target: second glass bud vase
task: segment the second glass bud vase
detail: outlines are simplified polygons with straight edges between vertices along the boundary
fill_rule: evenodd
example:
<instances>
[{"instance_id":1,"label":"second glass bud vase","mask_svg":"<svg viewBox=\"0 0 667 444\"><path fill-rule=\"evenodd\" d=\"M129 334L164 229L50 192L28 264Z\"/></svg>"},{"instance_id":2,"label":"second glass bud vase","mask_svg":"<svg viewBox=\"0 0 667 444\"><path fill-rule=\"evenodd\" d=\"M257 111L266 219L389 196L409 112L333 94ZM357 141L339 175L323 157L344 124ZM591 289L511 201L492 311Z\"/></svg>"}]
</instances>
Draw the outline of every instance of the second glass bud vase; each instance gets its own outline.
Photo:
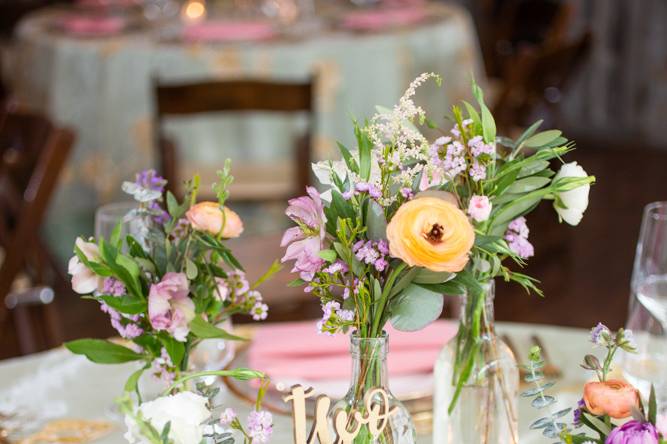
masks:
<instances>
[{"instance_id":1,"label":"second glass bud vase","mask_svg":"<svg viewBox=\"0 0 667 444\"><path fill-rule=\"evenodd\" d=\"M444 348L437 359L434 371L434 397L433 444L518 444L518 405L519 371L515 357L510 349L495 333L493 308L494 292L494 281L483 284L484 298L481 319L479 344L472 363L468 378L457 395L456 378L466 357L457 354L457 349L460 345L457 338L452 339ZM471 312L470 301L464 295L461 311L461 324L464 329L470 318Z\"/></svg>"},{"instance_id":2,"label":"second glass bud vase","mask_svg":"<svg viewBox=\"0 0 667 444\"><path fill-rule=\"evenodd\" d=\"M353 365L352 382L347 394L330 409L329 422L333 428L336 413L341 410L345 411L349 418L353 418L356 412L363 418L369 414L368 407L373 406L380 413L395 410L386 420L384 427L377 433L377 424L362 424L353 419L348 419L346 430L351 431L359 426L359 432L352 442L356 444L411 444L416 443L416 432L409 413L405 406L389 391L387 369L388 335L384 331L381 338L362 338L354 334L351 335L351 350Z\"/></svg>"}]
</instances>

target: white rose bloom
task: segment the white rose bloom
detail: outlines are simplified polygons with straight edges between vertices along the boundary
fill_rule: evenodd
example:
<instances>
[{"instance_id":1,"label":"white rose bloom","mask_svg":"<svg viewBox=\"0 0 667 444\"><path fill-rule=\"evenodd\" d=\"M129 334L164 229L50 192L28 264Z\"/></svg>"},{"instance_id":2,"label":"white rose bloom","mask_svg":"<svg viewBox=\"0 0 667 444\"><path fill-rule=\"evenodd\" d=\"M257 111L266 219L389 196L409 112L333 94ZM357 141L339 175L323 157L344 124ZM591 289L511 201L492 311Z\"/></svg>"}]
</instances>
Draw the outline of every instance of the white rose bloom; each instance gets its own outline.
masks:
<instances>
[{"instance_id":1,"label":"white rose bloom","mask_svg":"<svg viewBox=\"0 0 667 444\"><path fill-rule=\"evenodd\" d=\"M198 444L202 441L204 429L203 422L210 418L211 414L206 405L207 399L191 392L181 392L174 395L169 395L144 403L139 406L143 419L151 424L160 433L166 424L170 422L169 438L176 444ZM140 434L138 427L133 418L126 416L125 421L128 430L124 438L131 444L149 444L148 440Z\"/></svg>"},{"instance_id":2,"label":"white rose bloom","mask_svg":"<svg viewBox=\"0 0 667 444\"><path fill-rule=\"evenodd\" d=\"M590 185L586 184L575 189L559 193L559 197L567 208L562 208L556 205L554 205L556 211L561 218L567 223L574 226L578 225L582 218L584 213L588 206ZM572 177L587 177L588 175L584 169L575 162L563 164L553 180L555 181L561 178Z\"/></svg>"}]
</instances>

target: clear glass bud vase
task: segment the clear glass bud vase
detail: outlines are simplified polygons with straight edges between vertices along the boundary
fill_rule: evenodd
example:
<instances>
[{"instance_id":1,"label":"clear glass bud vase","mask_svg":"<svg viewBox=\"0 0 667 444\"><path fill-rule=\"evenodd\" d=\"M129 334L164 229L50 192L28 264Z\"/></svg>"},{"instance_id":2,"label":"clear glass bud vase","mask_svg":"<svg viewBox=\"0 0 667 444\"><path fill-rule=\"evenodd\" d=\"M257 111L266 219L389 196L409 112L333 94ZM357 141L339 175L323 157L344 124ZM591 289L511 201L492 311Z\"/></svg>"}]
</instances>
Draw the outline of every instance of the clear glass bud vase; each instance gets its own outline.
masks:
<instances>
[{"instance_id":1,"label":"clear glass bud vase","mask_svg":"<svg viewBox=\"0 0 667 444\"><path fill-rule=\"evenodd\" d=\"M495 289L494 281L482 284L484 289L480 327L479 347L475 353L468 379L463 385L456 401L452 404L457 389L456 378L464 372L465 353L472 353L462 346L461 332L466 330L471 321L471 302L466 295L462 297L459 337L452 339L442 350L436 362L434 370L434 399L433 444L518 444L518 407L519 371L515 357L510 349L495 333L493 305ZM461 351L457 358L457 350L460 346Z\"/></svg>"},{"instance_id":2,"label":"clear glass bud vase","mask_svg":"<svg viewBox=\"0 0 667 444\"><path fill-rule=\"evenodd\" d=\"M335 429L337 413L342 410L347 413L346 431L353 432L358 426L359 432L352 441L340 440L335 442L362 444L411 444L416 443L416 432L409 413L405 407L390 391L388 385L387 357L388 347L388 335L384 331L381 338L361 338L355 334L351 335L351 351L353 363L352 383L346 395L331 408L329 414L329 425ZM382 389L386 396L381 392L375 389ZM368 423L364 423L367 418L371 419ZM385 421L382 416L387 416ZM363 421L358 421L359 416Z\"/></svg>"}]
</instances>

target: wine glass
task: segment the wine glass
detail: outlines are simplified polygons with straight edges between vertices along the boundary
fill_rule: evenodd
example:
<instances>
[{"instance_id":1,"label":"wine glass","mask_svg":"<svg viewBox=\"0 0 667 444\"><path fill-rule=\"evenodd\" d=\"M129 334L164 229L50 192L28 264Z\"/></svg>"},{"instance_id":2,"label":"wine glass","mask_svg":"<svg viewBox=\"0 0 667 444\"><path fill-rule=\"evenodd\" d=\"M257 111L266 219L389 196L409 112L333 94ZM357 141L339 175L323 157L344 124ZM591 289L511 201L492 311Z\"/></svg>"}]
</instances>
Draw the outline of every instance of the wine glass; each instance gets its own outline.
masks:
<instances>
[{"instance_id":1,"label":"wine glass","mask_svg":"<svg viewBox=\"0 0 667 444\"><path fill-rule=\"evenodd\" d=\"M650 384L654 384L660 410L667 412L667 332L667 201L651 203L645 207L636 253L631 285L631 295L627 328L633 331L638 353L624 353L623 364L625 377L645 395L649 394Z\"/></svg>"},{"instance_id":2,"label":"wine glass","mask_svg":"<svg viewBox=\"0 0 667 444\"><path fill-rule=\"evenodd\" d=\"M121 233L122 238L130 234L139 240L138 236L142 233L138 218L133 217L133 211L138 208L137 202L129 201L127 202L117 202L108 204L100 207L96 210L95 217L95 237L97 240L102 239L108 240L117 224L122 220Z\"/></svg>"}]
</instances>

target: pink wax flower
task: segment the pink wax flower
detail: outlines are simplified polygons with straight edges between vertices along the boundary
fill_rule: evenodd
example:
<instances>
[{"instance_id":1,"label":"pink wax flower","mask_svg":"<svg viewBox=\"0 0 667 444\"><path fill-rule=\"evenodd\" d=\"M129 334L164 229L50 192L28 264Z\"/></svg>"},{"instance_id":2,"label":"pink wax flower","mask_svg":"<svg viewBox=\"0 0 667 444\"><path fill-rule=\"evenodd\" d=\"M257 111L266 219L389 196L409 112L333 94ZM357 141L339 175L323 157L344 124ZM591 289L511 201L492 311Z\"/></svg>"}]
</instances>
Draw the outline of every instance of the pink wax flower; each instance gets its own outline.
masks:
<instances>
[{"instance_id":1,"label":"pink wax flower","mask_svg":"<svg viewBox=\"0 0 667 444\"><path fill-rule=\"evenodd\" d=\"M185 341L189 332L189 322L195 317L195 306L192 300L188 297L189 291L189 286L186 274L170 272L165 274L159 283L151 285L149 293L148 307L150 323L158 331L166 330L177 340L183 342Z\"/></svg>"},{"instance_id":2,"label":"pink wax flower","mask_svg":"<svg viewBox=\"0 0 667 444\"><path fill-rule=\"evenodd\" d=\"M655 427L649 423L643 423L636 420L632 420L612 430L605 441L605 444L658 444L659 442L658 433Z\"/></svg>"},{"instance_id":3,"label":"pink wax flower","mask_svg":"<svg viewBox=\"0 0 667 444\"><path fill-rule=\"evenodd\" d=\"M313 187L307 187L308 196L303 196L290 200L285 214L298 224L299 226L290 228L285 232L281 242L281 246L287 246L286 252L281 262L295 260L292 272L298 272L303 280L308 281L312 280L315 272L319 270L325 262L319 256L319 252L323 249L324 245L326 218L319 192Z\"/></svg>"},{"instance_id":4,"label":"pink wax flower","mask_svg":"<svg viewBox=\"0 0 667 444\"><path fill-rule=\"evenodd\" d=\"M482 222L488 219L492 209L492 205L487 196L483 196L473 195L470 200L468 209L468 213L472 218L474 220L478 222Z\"/></svg>"}]
</instances>

